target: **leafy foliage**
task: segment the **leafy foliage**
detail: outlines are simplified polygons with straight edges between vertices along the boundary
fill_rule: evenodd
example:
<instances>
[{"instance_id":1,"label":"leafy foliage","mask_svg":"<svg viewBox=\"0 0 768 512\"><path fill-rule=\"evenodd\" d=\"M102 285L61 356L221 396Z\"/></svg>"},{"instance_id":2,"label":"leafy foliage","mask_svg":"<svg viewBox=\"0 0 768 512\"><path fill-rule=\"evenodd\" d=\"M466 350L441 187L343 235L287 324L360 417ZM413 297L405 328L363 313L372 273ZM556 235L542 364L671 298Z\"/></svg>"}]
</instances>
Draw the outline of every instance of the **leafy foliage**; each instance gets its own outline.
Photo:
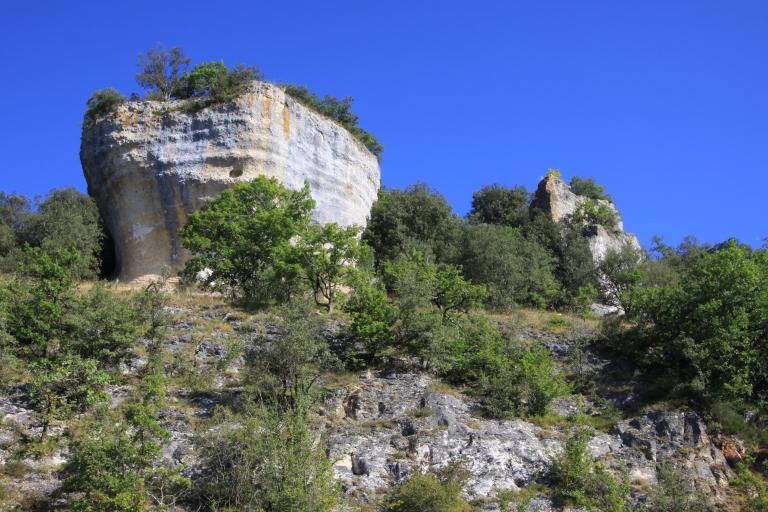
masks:
<instances>
[{"instance_id":1,"label":"leafy foliage","mask_svg":"<svg viewBox=\"0 0 768 512\"><path fill-rule=\"evenodd\" d=\"M203 283L210 288L250 300L284 299L294 289L300 269L292 262L296 260L295 247L290 243L294 237L307 232L311 212L315 204L310 195L308 185L298 191L289 190L275 179L261 176L249 182L238 183L204 205L202 209L190 215L188 224L180 230L184 245L193 253L184 270L184 274L190 281L202 276Z\"/></svg>"},{"instance_id":2,"label":"leafy foliage","mask_svg":"<svg viewBox=\"0 0 768 512\"><path fill-rule=\"evenodd\" d=\"M594 200L602 200L610 202L613 202L612 197L606 193L604 185L597 184L594 177L582 178L577 176L573 176L570 182L570 188L573 193L582 196L590 198Z\"/></svg>"},{"instance_id":3,"label":"leafy foliage","mask_svg":"<svg viewBox=\"0 0 768 512\"><path fill-rule=\"evenodd\" d=\"M360 243L358 236L360 229L356 225L344 228L335 223L330 223L323 225L313 225L302 235L297 244L297 252L300 264L303 269L304 275L314 293L314 299L318 305L324 304L330 313L333 309L338 288L343 284L348 283L355 272L356 265L365 249Z\"/></svg>"},{"instance_id":4,"label":"leafy foliage","mask_svg":"<svg viewBox=\"0 0 768 512\"><path fill-rule=\"evenodd\" d=\"M554 261L539 243L525 238L519 231L508 227L486 225L472 227L466 232L462 261L466 275L474 282L488 285L490 291L487 305L497 309L507 309L516 305L529 305L544 307L554 304L560 296L559 286L554 277Z\"/></svg>"},{"instance_id":5,"label":"leafy foliage","mask_svg":"<svg viewBox=\"0 0 768 512\"><path fill-rule=\"evenodd\" d=\"M665 462L660 465L657 472L657 484L649 500L650 510L657 512L706 512L710 509L704 496L697 492L690 472L674 466L671 462Z\"/></svg>"},{"instance_id":6,"label":"leafy foliage","mask_svg":"<svg viewBox=\"0 0 768 512\"><path fill-rule=\"evenodd\" d=\"M181 85L182 76L190 62L180 47L173 47L169 52L163 45L159 44L154 48L150 49L144 54L139 54L139 72L136 76L136 80L139 85L149 91L149 99L170 100L173 94Z\"/></svg>"},{"instance_id":7,"label":"leafy foliage","mask_svg":"<svg viewBox=\"0 0 768 512\"><path fill-rule=\"evenodd\" d=\"M696 258L683 272L680 281L669 285L638 289L636 294L634 319L639 323L642 342L639 349L645 361L653 367L668 369L683 382L692 382L694 391L720 397L763 402L768 398L768 371L765 346L768 312L768 257L765 250L753 251L732 241Z\"/></svg>"},{"instance_id":8,"label":"leafy foliage","mask_svg":"<svg viewBox=\"0 0 768 512\"><path fill-rule=\"evenodd\" d=\"M354 341L363 344L359 351L348 351L346 356L356 362L361 356L364 362L371 363L378 357L385 348L392 345L395 340L394 325L397 314L396 308L390 301L384 288L376 279L366 275L360 275L355 281L353 290L344 307L350 319L347 329L350 336Z\"/></svg>"},{"instance_id":9,"label":"leafy foliage","mask_svg":"<svg viewBox=\"0 0 768 512\"><path fill-rule=\"evenodd\" d=\"M263 76L256 66L249 66L239 65L231 70L221 61L211 61L206 63L198 64L189 72L185 72L181 78L177 87L173 92L173 96L180 99L185 99L199 97L209 98L216 102L228 102L248 91L256 80L263 80Z\"/></svg>"},{"instance_id":10,"label":"leafy foliage","mask_svg":"<svg viewBox=\"0 0 768 512\"><path fill-rule=\"evenodd\" d=\"M615 211L607 204L590 198L579 202L571 217L572 222L579 226L599 225L609 230L614 230L618 221L618 217Z\"/></svg>"},{"instance_id":11,"label":"leafy foliage","mask_svg":"<svg viewBox=\"0 0 768 512\"><path fill-rule=\"evenodd\" d=\"M469 220L474 223L490 224L517 227L525 225L529 220L529 211L530 195L524 186L509 188L496 184L484 187L473 194L471 209L468 215Z\"/></svg>"},{"instance_id":12,"label":"leafy foliage","mask_svg":"<svg viewBox=\"0 0 768 512\"><path fill-rule=\"evenodd\" d=\"M67 418L70 414L83 411L88 407L107 398L102 388L109 380L107 374L99 370L96 361L91 359L83 359L75 355L67 355L62 357L51 359L42 358L30 364L30 370L33 376L28 385L28 393L34 405L42 412L43 422L42 437L45 437L51 422L54 420Z\"/></svg>"},{"instance_id":13,"label":"leafy foliage","mask_svg":"<svg viewBox=\"0 0 768 512\"><path fill-rule=\"evenodd\" d=\"M359 117L352 112L353 97L346 97L342 99L327 95L322 99L314 93L310 92L306 86L285 85L281 85L287 94L313 110L337 122L348 131L364 146L374 155L380 158L384 148L382 144L371 134L358 126Z\"/></svg>"},{"instance_id":14,"label":"leafy foliage","mask_svg":"<svg viewBox=\"0 0 768 512\"><path fill-rule=\"evenodd\" d=\"M412 249L416 249L439 262L457 262L462 226L460 220L453 212L452 208L445 198L422 182L401 190L380 189L378 199L372 208L369 221L362 238L374 249L378 266Z\"/></svg>"},{"instance_id":15,"label":"leafy foliage","mask_svg":"<svg viewBox=\"0 0 768 512\"><path fill-rule=\"evenodd\" d=\"M558 372L551 354L547 348L540 345L534 345L530 347L511 346L507 348L505 358L501 359L498 367L483 374L478 386L482 402L489 414L495 417L509 417L543 415L547 413L553 400L566 394L569 390L562 374Z\"/></svg>"},{"instance_id":16,"label":"leafy foliage","mask_svg":"<svg viewBox=\"0 0 768 512\"><path fill-rule=\"evenodd\" d=\"M631 510L628 500L630 485L626 474L622 475L617 479L613 476L600 464L593 463L587 447L591 435L589 429L580 429L566 443L565 450L562 456L554 462L551 472L551 477L554 483L554 495L556 502L562 505L568 503L591 510L599 510L603 512L623 512Z\"/></svg>"},{"instance_id":17,"label":"leafy foliage","mask_svg":"<svg viewBox=\"0 0 768 512\"><path fill-rule=\"evenodd\" d=\"M453 465L438 473L415 473L404 483L397 487L389 498L386 510L390 512L471 512L477 509L465 501L460 495L468 476L467 472L457 465Z\"/></svg>"}]
</instances>

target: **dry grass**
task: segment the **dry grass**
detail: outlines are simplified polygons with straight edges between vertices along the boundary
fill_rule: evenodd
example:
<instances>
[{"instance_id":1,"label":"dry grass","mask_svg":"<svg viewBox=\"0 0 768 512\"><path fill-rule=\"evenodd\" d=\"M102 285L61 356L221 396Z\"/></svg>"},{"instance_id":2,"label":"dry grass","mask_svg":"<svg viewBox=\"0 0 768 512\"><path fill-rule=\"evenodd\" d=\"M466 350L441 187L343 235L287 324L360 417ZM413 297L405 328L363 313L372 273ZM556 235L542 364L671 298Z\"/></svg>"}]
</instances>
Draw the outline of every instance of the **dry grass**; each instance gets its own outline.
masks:
<instances>
[{"instance_id":1,"label":"dry grass","mask_svg":"<svg viewBox=\"0 0 768 512\"><path fill-rule=\"evenodd\" d=\"M496 323L503 332L513 332L524 328L528 328L539 331L562 333L570 332L574 330L597 330L601 322L597 319L584 317L577 315L530 308L520 308L504 313L496 313L490 312L486 313L489 319Z\"/></svg>"}]
</instances>

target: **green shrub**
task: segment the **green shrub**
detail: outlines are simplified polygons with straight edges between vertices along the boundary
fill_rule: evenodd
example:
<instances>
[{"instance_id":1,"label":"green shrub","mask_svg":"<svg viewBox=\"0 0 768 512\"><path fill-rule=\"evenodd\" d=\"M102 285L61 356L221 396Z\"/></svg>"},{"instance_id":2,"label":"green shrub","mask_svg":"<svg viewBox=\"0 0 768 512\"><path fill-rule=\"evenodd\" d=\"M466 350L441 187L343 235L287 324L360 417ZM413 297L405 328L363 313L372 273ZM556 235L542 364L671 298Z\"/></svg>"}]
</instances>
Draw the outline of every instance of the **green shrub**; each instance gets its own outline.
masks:
<instances>
[{"instance_id":1,"label":"green shrub","mask_svg":"<svg viewBox=\"0 0 768 512\"><path fill-rule=\"evenodd\" d=\"M460 466L454 465L438 473L415 473L404 483L394 489L389 498L386 507L387 512L471 512L477 510L461 497L461 492L468 476Z\"/></svg>"},{"instance_id":2,"label":"green shrub","mask_svg":"<svg viewBox=\"0 0 768 512\"><path fill-rule=\"evenodd\" d=\"M529 220L529 213L530 195L524 186L509 188L494 184L483 188L473 194L471 209L467 217L472 223L501 225L511 227L519 227L525 225Z\"/></svg>"},{"instance_id":3,"label":"green shrub","mask_svg":"<svg viewBox=\"0 0 768 512\"><path fill-rule=\"evenodd\" d=\"M131 347L136 344L144 329L133 299L128 297L124 298L113 292L103 283L96 283L92 288L75 301L71 310L65 319L67 325L63 348L68 351L73 351L86 358L93 358L113 365L123 359Z\"/></svg>"},{"instance_id":4,"label":"green shrub","mask_svg":"<svg viewBox=\"0 0 768 512\"><path fill-rule=\"evenodd\" d=\"M610 202L614 202L611 196L605 192L605 186L597 184L594 177L582 178L575 176L570 180L570 189L575 194L597 200L604 200Z\"/></svg>"},{"instance_id":5,"label":"green shrub","mask_svg":"<svg viewBox=\"0 0 768 512\"><path fill-rule=\"evenodd\" d=\"M216 102L228 102L243 94L253 87L253 82L264 78L256 66L248 67L239 65L231 70L221 61L211 61L196 65L191 72L185 72L172 95L179 99L185 99L199 97L208 98Z\"/></svg>"},{"instance_id":6,"label":"green shrub","mask_svg":"<svg viewBox=\"0 0 768 512\"><path fill-rule=\"evenodd\" d=\"M572 222L580 226L599 225L609 230L614 230L619 219L617 213L611 207L604 203L599 202L593 199L587 199L579 202L571 217Z\"/></svg>"},{"instance_id":7,"label":"green shrub","mask_svg":"<svg viewBox=\"0 0 768 512\"><path fill-rule=\"evenodd\" d=\"M85 115L86 123L92 122L103 116L116 110L118 106L127 100L117 89L110 87L102 89L98 90L93 93L86 103L87 108Z\"/></svg>"},{"instance_id":8,"label":"green shrub","mask_svg":"<svg viewBox=\"0 0 768 512\"><path fill-rule=\"evenodd\" d=\"M26 246L23 258L14 281L9 285L10 301L8 312L8 332L21 346L24 352L40 356L45 354L52 346L56 340L60 340L66 332L64 318L74 299L74 282L71 269L77 263L77 254L73 251L47 251L40 248L31 248Z\"/></svg>"},{"instance_id":9,"label":"green shrub","mask_svg":"<svg viewBox=\"0 0 768 512\"><path fill-rule=\"evenodd\" d=\"M505 310L518 305L530 305L538 307L546 307L555 303L560 294L559 286L553 274L555 261L538 242L526 238L517 230L508 227L488 225L481 225L470 228L466 232L462 260L464 271L467 277L476 283L486 284L489 289L487 304L492 308Z\"/></svg>"},{"instance_id":10,"label":"green shrub","mask_svg":"<svg viewBox=\"0 0 768 512\"><path fill-rule=\"evenodd\" d=\"M203 270L209 273L202 283L211 288L253 301L287 298L294 289L300 270L296 262L295 249L291 241L295 236L306 232L310 221L310 214L315 204L306 185L301 191L292 191L274 179L261 176L249 182L241 182L224 191L216 198L205 204L200 211L190 214L188 224L180 230L184 245L193 253L183 272L187 279L194 281Z\"/></svg>"},{"instance_id":11,"label":"green shrub","mask_svg":"<svg viewBox=\"0 0 768 512\"><path fill-rule=\"evenodd\" d=\"M740 509L744 512L768 512L768 486L763 478L749 469L748 465L743 463L737 467L737 475L731 482L732 485L743 490L746 496L744 507Z\"/></svg>"},{"instance_id":12,"label":"green shrub","mask_svg":"<svg viewBox=\"0 0 768 512\"><path fill-rule=\"evenodd\" d=\"M361 245L358 236L361 230L357 226L341 227L335 223L329 223L324 225L316 225L310 226L297 243L297 250L298 260L303 270L304 277L312 290L316 304L325 306L330 314L333 310L337 291L341 285L349 283L356 270L356 266L366 247Z\"/></svg>"},{"instance_id":13,"label":"green shrub","mask_svg":"<svg viewBox=\"0 0 768 512\"><path fill-rule=\"evenodd\" d=\"M393 344L395 340L394 324L397 313L394 305L390 302L386 292L380 284L363 274L356 279L352 292L343 308L351 318L347 326L349 334L355 341L363 345L361 354L352 353L347 355L355 361L360 357L369 363L374 361L385 348Z\"/></svg>"},{"instance_id":14,"label":"green shrub","mask_svg":"<svg viewBox=\"0 0 768 512\"><path fill-rule=\"evenodd\" d=\"M765 320L768 316L768 251L745 248L732 241L691 260L683 271L679 283L639 289L636 294L633 317L638 323L640 340L635 357L647 363L647 368L673 375L682 383L695 383L695 387L687 386L691 391L715 398L756 403L768 400L768 354L765 343Z\"/></svg>"},{"instance_id":15,"label":"green shrub","mask_svg":"<svg viewBox=\"0 0 768 512\"><path fill-rule=\"evenodd\" d=\"M599 463L593 463L587 445L592 433L587 429L583 429L576 432L566 443L564 452L553 464L550 477L554 485L553 493L556 503L561 506L568 504L584 507L588 510L599 510L603 512L623 512L631 510L628 500L630 488L629 481L625 473L618 479L613 476Z\"/></svg>"},{"instance_id":16,"label":"green shrub","mask_svg":"<svg viewBox=\"0 0 768 512\"><path fill-rule=\"evenodd\" d=\"M205 471L196 484L202 503L212 510L234 510L252 512L267 510L278 512L309 511L323 512L332 510L339 500L340 488L332 479L333 473L331 465L321 447L315 444L315 434L309 427L306 410L279 410L273 407L260 407L240 420L239 425L227 424L201 441L202 447L201 453Z\"/></svg>"},{"instance_id":17,"label":"green shrub","mask_svg":"<svg viewBox=\"0 0 768 512\"><path fill-rule=\"evenodd\" d=\"M404 190L380 188L377 202L373 205L363 238L373 248L376 258L377 267L381 267L383 263L411 250L418 250L432 261L450 263L454 263L458 260L461 246L462 226L461 220L454 214L451 206L443 196L422 182L408 187Z\"/></svg>"},{"instance_id":18,"label":"green shrub","mask_svg":"<svg viewBox=\"0 0 768 512\"><path fill-rule=\"evenodd\" d=\"M109 381L108 375L99 370L96 361L91 359L82 359L75 355L66 355L52 359L40 359L34 362L30 363L29 367L32 377L28 383L28 393L32 402L37 409L41 411L43 418L43 427L41 437L45 436L52 421L67 418L75 412L81 412L97 402L106 400L107 396L103 391L103 387Z\"/></svg>"},{"instance_id":19,"label":"green shrub","mask_svg":"<svg viewBox=\"0 0 768 512\"><path fill-rule=\"evenodd\" d=\"M528 347L512 346L506 349L503 359L495 358L502 363L492 368L480 377L476 392L489 415L499 418L542 415L547 413L553 400L568 393L569 389L562 374L556 369L555 363L548 349L540 345Z\"/></svg>"}]
</instances>

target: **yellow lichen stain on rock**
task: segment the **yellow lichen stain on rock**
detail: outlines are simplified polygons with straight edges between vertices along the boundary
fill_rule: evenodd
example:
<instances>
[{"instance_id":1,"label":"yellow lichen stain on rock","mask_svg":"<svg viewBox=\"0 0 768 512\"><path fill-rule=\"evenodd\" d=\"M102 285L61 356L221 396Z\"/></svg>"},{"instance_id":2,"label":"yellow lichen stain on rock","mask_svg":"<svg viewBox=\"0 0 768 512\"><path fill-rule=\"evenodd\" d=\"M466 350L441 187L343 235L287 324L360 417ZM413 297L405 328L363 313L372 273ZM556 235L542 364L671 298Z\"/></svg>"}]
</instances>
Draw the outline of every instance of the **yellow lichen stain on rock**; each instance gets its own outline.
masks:
<instances>
[{"instance_id":1,"label":"yellow lichen stain on rock","mask_svg":"<svg viewBox=\"0 0 768 512\"><path fill-rule=\"evenodd\" d=\"M352 184L351 183L347 183L346 188L346 192L347 196L352 197L354 194L354 188Z\"/></svg>"},{"instance_id":2,"label":"yellow lichen stain on rock","mask_svg":"<svg viewBox=\"0 0 768 512\"><path fill-rule=\"evenodd\" d=\"M263 101L262 119L265 124L271 124L271 113L272 99L270 95L265 95Z\"/></svg>"},{"instance_id":3,"label":"yellow lichen stain on rock","mask_svg":"<svg viewBox=\"0 0 768 512\"><path fill-rule=\"evenodd\" d=\"M290 112L287 103L284 103L283 108L283 133L286 140L290 138Z\"/></svg>"}]
</instances>

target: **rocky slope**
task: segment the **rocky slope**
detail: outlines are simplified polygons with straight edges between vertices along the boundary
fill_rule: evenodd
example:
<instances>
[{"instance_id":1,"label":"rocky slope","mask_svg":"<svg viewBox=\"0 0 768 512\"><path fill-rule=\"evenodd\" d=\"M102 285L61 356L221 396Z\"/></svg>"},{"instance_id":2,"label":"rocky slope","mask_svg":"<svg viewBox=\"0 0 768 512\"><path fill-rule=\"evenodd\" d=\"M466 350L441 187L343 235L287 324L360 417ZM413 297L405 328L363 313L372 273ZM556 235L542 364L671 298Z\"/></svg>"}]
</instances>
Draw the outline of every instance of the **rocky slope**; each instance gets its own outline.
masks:
<instances>
[{"instance_id":1,"label":"rocky slope","mask_svg":"<svg viewBox=\"0 0 768 512\"><path fill-rule=\"evenodd\" d=\"M575 212L579 204L588 198L575 194L561 178L554 174L548 174L539 184L531 207L544 211L556 222L564 221ZM602 261L608 252L619 252L625 247L630 247L639 251L641 247L635 235L624 231L623 223L616 207L612 202L603 200L596 200L601 204L605 205L613 211L617 220L613 229L607 229L601 225L594 225L585 227L584 234L588 240L593 257L596 262Z\"/></svg>"},{"instance_id":2,"label":"rocky slope","mask_svg":"<svg viewBox=\"0 0 768 512\"><path fill-rule=\"evenodd\" d=\"M166 265L176 270L183 265L186 255L177 233L189 214L238 180L248 180L260 175L275 177L294 190L308 182L317 205L313 220L321 223L337 222L343 225L364 225L380 184L380 171L377 159L344 129L334 122L309 110L272 84L258 82L255 90L228 104L196 109L183 102L129 102L120 106L116 112L94 122L84 124L80 155L90 194L94 196L116 248L116 278L130 280L146 275L159 274Z\"/></svg>"},{"instance_id":3,"label":"rocky slope","mask_svg":"<svg viewBox=\"0 0 768 512\"><path fill-rule=\"evenodd\" d=\"M697 488L714 503L727 504L731 491L728 481L734 474L721 450L726 440L708 435L706 423L695 412L672 409L637 410L630 392L575 394L558 402L551 417L535 420L493 420L479 416L477 404L469 397L429 376L405 360L392 362L393 369L327 376L323 383L325 397L316 412L337 480L342 483L347 503L340 510L376 510L382 495L417 470L438 470L457 460L472 474L463 492L485 510L498 510L497 492L504 489L525 489L535 483L544 485L529 510L557 511L546 490L549 469L570 435L584 424L602 425L593 432L588 448L593 459L602 461L611 471L627 470L632 484L632 499L639 510L656 483L658 465L668 460L690 472ZM168 309L176 318L165 346L170 393L161 420L171 437L163 452L167 465L183 465L184 473L194 478L201 471L197 440L212 429L209 420L216 406L229 404L243 390L241 377L249 352L262 339L281 335L267 318L232 310L216 298L180 302ZM534 339L547 345L565 371L590 376L595 381L625 374L619 362L603 359L587 347L595 325L576 319L568 319L568 328L553 331L546 322L530 322L521 317L510 321L502 318L507 335L520 339ZM57 470L68 457L66 444L44 456L25 455L10 479L0 483L16 497L29 503L54 497L60 484ZM22 387L0 397L0 466L12 460L22 438L39 436L41 427L40 416L27 404ZM134 357L121 367L127 383L146 362L139 346ZM114 407L132 393L130 383L109 388ZM333 342L335 329L332 323L327 332ZM58 425L52 434L62 433L65 425ZM180 505L176 510L194 510Z\"/></svg>"}]
</instances>

